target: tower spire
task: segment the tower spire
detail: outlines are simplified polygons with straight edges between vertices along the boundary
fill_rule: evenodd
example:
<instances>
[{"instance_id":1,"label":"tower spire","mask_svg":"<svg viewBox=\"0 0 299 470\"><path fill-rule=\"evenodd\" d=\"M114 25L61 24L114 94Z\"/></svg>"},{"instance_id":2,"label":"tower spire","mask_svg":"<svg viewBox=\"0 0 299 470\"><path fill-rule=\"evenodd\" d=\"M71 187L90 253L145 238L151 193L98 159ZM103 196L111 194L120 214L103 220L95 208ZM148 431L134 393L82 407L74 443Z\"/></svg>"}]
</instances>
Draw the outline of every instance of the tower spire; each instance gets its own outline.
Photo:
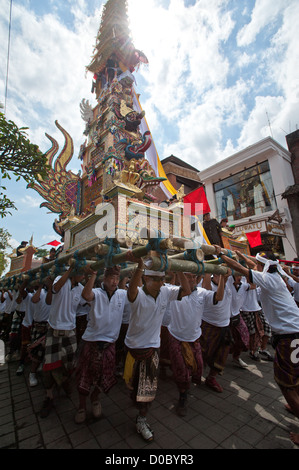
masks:
<instances>
[{"instance_id":1,"label":"tower spire","mask_svg":"<svg viewBox=\"0 0 299 470\"><path fill-rule=\"evenodd\" d=\"M103 76L107 67L107 60L109 68L108 73L113 78L115 74L115 64L118 63L119 70L123 72L127 70L132 72L139 66L140 62L148 63L145 55L134 47L131 37L127 9L127 0L108 0L103 9L101 22L97 37L97 41L91 63L87 67L87 71L91 72L95 74L95 79L97 79L95 86L98 95L103 86Z\"/></svg>"}]
</instances>

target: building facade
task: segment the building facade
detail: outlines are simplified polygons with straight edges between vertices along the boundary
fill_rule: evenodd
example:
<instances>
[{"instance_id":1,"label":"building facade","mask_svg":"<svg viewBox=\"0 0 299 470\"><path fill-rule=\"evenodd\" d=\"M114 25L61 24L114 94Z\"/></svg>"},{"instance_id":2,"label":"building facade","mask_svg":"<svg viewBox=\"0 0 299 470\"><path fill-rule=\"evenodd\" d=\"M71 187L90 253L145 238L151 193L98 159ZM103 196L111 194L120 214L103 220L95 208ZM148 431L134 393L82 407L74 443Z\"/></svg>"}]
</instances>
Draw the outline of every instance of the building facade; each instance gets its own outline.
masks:
<instances>
[{"instance_id":1,"label":"building facade","mask_svg":"<svg viewBox=\"0 0 299 470\"><path fill-rule=\"evenodd\" d=\"M215 164L199 173L201 181L204 185L212 216L219 220L227 217L229 225L235 225L234 235L240 236L250 232L260 231L262 240L262 245L256 247L253 253L262 249L271 250L288 260L292 260L298 256L292 224L292 217L287 199L282 197L287 187L295 184L291 158L291 153L270 137L268 137L247 148Z\"/></svg>"}]
</instances>

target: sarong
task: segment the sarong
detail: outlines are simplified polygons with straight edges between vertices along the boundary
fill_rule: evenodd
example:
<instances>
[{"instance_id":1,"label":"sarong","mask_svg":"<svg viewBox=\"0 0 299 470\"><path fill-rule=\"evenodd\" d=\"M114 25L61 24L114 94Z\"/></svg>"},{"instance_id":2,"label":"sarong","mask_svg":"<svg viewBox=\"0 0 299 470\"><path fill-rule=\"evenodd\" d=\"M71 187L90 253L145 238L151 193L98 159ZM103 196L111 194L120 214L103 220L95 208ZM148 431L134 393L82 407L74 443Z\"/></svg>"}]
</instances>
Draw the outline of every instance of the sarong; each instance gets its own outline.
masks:
<instances>
[{"instance_id":1,"label":"sarong","mask_svg":"<svg viewBox=\"0 0 299 470\"><path fill-rule=\"evenodd\" d=\"M1 339L5 340L3 341L8 341L9 337L9 334L11 330L11 327L13 315L14 314L4 313L1 325Z\"/></svg>"},{"instance_id":2,"label":"sarong","mask_svg":"<svg viewBox=\"0 0 299 470\"><path fill-rule=\"evenodd\" d=\"M233 339L233 344L230 351L234 357L238 357L243 351L248 351L249 347L249 332L244 320L241 316L242 315L238 315L232 318L231 321L230 326Z\"/></svg>"},{"instance_id":3,"label":"sarong","mask_svg":"<svg viewBox=\"0 0 299 470\"><path fill-rule=\"evenodd\" d=\"M19 333L21 329L21 325L25 314L25 312L15 311L12 317L10 335L18 334Z\"/></svg>"},{"instance_id":4,"label":"sarong","mask_svg":"<svg viewBox=\"0 0 299 470\"><path fill-rule=\"evenodd\" d=\"M167 327L162 325L161 328L160 339L161 337L160 346L160 364L170 364L169 347L169 335L170 337L169 331Z\"/></svg>"},{"instance_id":5,"label":"sarong","mask_svg":"<svg viewBox=\"0 0 299 470\"><path fill-rule=\"evenodd\" d=\"M43 369L45 371L50 371L64 366L65 369L69 372L73 371L74 365L74 358L77 347L76 334L76 329L72 330L62 331L60 336L55 336L56 332L59 334L58 330L54 330L49 326L46 337L45 354Z\"/></svg>"},{"instance_id":6,"label":"sarong","mask_svg":"<svg viewBox=\"0 0 299 470\"><path fill-rule=\"evenodd\" d=\"M287 388L289 389L299 387L299 348L298 343L299 337L299 333L295 334L285 335L275 335L274 337L273 346L275 346L274 371L274 379L281 388Z\"/></svg>"},{"instance_id":7,"label":"sarong","mask_svg":"<svg viewBox=\"0 0 299 470\"><path fill-rule=\"evenodd\" d=\"M180 391L185 391L190 388L191 380L195 383L200 384L203 370L203 361L201 347L199 340L192 342L181 342L169 334L169 351L171 362L171 368L173 373L173 377Z\"/></svg>"},{"instance_id":8,"label":"sarong","mask_svg":"<svg viewBox=\"0 0 299 470\"><path fill-rule=\"evenodd\" d=\"M202 334L199 340L201 345L202 350L202 354L204 362L211 368L215 369L220 372L224 369L229 351L232 343L232 338L229 325L228 327L218 327L210 324L203 320L201 326L202 330Z\"/></svg>"},{"instance_id":9,"label":"sarong","mask_svg":"<svg viewBox=\"0 0 299 470\"><path fill-rule=\"evenodd\" d=\"M79 393L88 397L92 386L96 386L106 393L118 382L115 375L115 343L99 342L90 342L81 340L80 346L78 350L78 360L76 370L77 388Z\"/></svg>"},{"instance_id":10,"label":"sarong","mask_svg":"<svg viewBox=\"0 0 299 470\"><path fill-rule=\"evenodd\" d=\"M12 317L11 327L9 335L9 346L11 354L13 352L21 349L21 340L22 322L24 318L25 314L25 312L15 311Z\"/></svg>"},{"instance_id":11,"label":"sarong","mask_svg":"<svg viewBox=\"0 0 299 470\"><path fill-rule=\"evenodd\" d=\"M119 334L118 339L117 339L115 344L116 354L116 366L124 366L125 358L126 354L124 341L125 339L129 324L122 323Z\"/></svg>"},{"instance_id":12,"label":"sarong","mask_svg":"<svg viewBox=\"0 0 299 470\"><path fill-rule=\"evenodd\" d=\"M79 346L82 337L86 329L87 325L87 315L81 315L76 317L76 331L77 343Z\"/></svg>"},{"instance_id":13,"label":"sarong","mask_svg":"<svg viewBox=\"0 0 299 470\"><path fill-rule=\"evenodd\" d=\"M38 362L39 363L43 362L45 354L45 350L46 336L48 328L48 322L34 322L32 328L31 343L27 348L30 359L34 362Z\"/></svg>"},{"instance_id":14,"label":"sarong","mask_svg":"<svg viewBox=\"0 0 299 470\"><path fill-rule=\"evenodd\" d=\"M28 354L27 348L31 341L31 326L29 327L22 325L21 328L21 343L20 360L23 362L25 362L26 358L27 358Z\"/></svg>"},{"instance_id":15,"label":"sarong","mask_svg":"<svg viewBox=\"0 0 299 470\"><path fill-rule=\"evenodd\" d=\"M159 356L159 349L151 348L146 349L129 349L127 356L125 365L124 378L128 387L132 390L131 397L135 404L142 403L151 403L155 398L157 390L158 378Z\"/></svg>"}]
</instances>

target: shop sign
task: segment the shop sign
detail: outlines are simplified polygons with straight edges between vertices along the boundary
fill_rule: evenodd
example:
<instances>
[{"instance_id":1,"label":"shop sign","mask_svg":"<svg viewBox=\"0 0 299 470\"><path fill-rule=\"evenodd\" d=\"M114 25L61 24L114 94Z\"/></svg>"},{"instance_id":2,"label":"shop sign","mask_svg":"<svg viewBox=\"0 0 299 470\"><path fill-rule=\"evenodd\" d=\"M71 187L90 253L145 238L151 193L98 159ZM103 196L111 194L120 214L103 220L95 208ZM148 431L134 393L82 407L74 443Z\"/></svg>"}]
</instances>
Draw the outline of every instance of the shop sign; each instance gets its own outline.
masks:
<instances>
[{"instance_id":1,"label":"shop sign","mask_svg":"<svg viewBox=\"0 0 299 470\"><path fill-rule=\"evenodd\" d=\"M284 237L286 236L285 231L285 229L284 225L276 224L271 223L267 222L267 231L269 235L272 235Z\"/></svg>"},{"instance_id":2,"label":"shop sign","mask_svg":"<svg viewBox=\"0 0 299 470\"><path fill-rule=\"evenodd\" d=\"M238 226L235 227L234 231L234 235L241 235L243 232L248 233L256 231L265 232L267 231L266 221L258 221L258 222L254 222Z\"/></svg>"}]
</instances>

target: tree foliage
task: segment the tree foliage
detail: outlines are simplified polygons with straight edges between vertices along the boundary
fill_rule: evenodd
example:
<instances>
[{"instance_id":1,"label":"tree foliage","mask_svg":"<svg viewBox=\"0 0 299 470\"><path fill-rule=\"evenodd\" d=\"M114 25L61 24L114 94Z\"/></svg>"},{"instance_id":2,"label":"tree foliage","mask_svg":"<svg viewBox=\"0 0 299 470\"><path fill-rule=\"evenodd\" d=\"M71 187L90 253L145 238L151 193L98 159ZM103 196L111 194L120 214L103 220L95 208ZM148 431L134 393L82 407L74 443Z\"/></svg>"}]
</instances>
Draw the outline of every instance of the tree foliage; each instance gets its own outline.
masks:
<instances>
[{"instance_id":1,"label":"tree foliage","mask_svg":"<svg viewBox=\"0 0 299 470\"><path fill-rule=\"evenodd\" d=\"M0 228L0 276L1 276L5 269L7 265L7 262L5 258L5 253L6 249L10 247L9 242L9 240L11 236L6 229Z\"/></svg>"},{"instance_id":2,"label":"tree foliage","mask_svg":"<svg viewBox=\"0 0 299 470\"><path fill-rule=\"evenodd\" d=\"M46 249L39 248L34 255L34 258L40 258L47 257L49 255L49 251Z\"/></svg>"},{"instance_id":3,"label":"tree foliage","mask_svg":"<svg viewBox=\"0 0 299 470\"><path fill-rule=\"evenodd\" d=\"M38 146L30 142L25 131L29 128L23 127L19 128L14 122L6 119L4 114L0 113L0 176L4 179L11 179L12 174L18 182L22 178L27 182L29 187L37 180L39 176L46 179L48 167L46 156L39 150ZM11 213L9 209L16 209L14 202L9 199L5 194L6 187L0 185L0 215L2 218Z\"/></svg>"}]
</instances>

